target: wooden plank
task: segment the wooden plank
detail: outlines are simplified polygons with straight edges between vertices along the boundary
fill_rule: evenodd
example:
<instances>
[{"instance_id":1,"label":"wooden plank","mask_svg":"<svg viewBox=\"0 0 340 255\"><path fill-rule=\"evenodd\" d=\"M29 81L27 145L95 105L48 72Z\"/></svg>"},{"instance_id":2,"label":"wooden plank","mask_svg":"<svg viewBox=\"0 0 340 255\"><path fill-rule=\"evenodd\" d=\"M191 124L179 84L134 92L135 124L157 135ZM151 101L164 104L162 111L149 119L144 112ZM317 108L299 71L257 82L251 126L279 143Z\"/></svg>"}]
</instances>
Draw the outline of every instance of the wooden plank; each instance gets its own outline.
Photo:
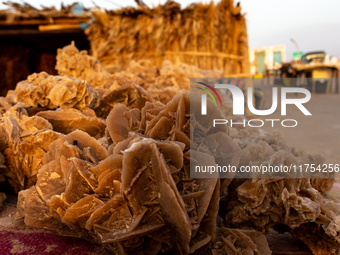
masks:
<instances>
[{"instance_id":1,"label":"wooden plank","mask_svg":"<svg viewBox=\"0 0 340 255\"><path fill-rule=\"evenodd\" d=\"M83 34L83 30L78 27L79 28L75 28L52 30L39 31L38 28L20 29L1 29L0 27L0 37L2 41L3 39L4 38L15 38L23 36L41 35L56 34Z\"/></svg>"},{"instance_id":2,"label":"wooden plank","mask_svg":"<svg viewBox=\"0 0 340 255\"><path fill-rule=\"evenodd\" d=\"M28 34L37 34L40 32L36 29L32 28L28 29L0 29L0 37L5 36L22 36Z\"/></svg>"},{"instance_id":3,"label":"wooden plank","mask_svg":"<svg viewBox=\"0 0 340 255\"><path fill-rule=\"evenodd\" d=\"M5 20L0 20L0 25L12 26L13 25L39 25L48 24L52 23L47 20L35 19L31 19L33 20L15 20L12 22L8 22Z\"/></svg>"},{"instance_id":4,"label":"wooden plank","mask_svg":"<svg viewBox=\"0 0 340 255\"><path fill-rule=\"evenodd\" d=\"M90 19L88 18L54 18L53 20L35 19L19 20L15 20L11 22L7 22L6 20L0 20L0 25L12 26L13 25L37 25L56 24L76 24L85 23Z\"/></svg>"},{"instance_id":5,"label":"wooden plank","mask_svg":"<svg viewBox=\"0 0 340 255\"><path fill-rule=\"evenodd\" d=\"M54 18L54 23L57 24L76 24L85 23L89 21L90 17L86 17L88 18Z\"/></svg>"},{"instance_id":6,"label":"wooden plank","mask_svg":"<svg viewBox=\"0 0 340 255\"><path fill-rule=\"evenodd\" d=\"M79 24L51 24L49 25L40 25L38 26L38 30L42 32L45 31L60 30L64 30L75 29L79 28Z\"/></svg>"}]
</instances>

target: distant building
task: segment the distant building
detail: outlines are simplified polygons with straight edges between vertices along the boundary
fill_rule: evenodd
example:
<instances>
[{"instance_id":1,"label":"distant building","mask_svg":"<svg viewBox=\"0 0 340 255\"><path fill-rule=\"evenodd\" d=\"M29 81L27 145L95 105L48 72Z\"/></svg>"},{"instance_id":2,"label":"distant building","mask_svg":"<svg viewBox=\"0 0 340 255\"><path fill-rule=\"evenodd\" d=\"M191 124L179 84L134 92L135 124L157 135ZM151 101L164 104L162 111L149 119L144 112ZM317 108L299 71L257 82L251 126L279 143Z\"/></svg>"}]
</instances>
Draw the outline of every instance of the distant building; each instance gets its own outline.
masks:
<instances>
[{"instance_id":1,"label":"distant building","mask_svg":"<svg viewBox=\"0 0 340 255\"><path fill-rule=\"evenodd\" d=\"M257 48L253 48L249 50L249 54L251 69L251 74L263 74L267 70L276 70L280 68L282 64L286 61L286 46L284 45L277 45L273 46L268 46Z\"/></svg>"}]
</instances>

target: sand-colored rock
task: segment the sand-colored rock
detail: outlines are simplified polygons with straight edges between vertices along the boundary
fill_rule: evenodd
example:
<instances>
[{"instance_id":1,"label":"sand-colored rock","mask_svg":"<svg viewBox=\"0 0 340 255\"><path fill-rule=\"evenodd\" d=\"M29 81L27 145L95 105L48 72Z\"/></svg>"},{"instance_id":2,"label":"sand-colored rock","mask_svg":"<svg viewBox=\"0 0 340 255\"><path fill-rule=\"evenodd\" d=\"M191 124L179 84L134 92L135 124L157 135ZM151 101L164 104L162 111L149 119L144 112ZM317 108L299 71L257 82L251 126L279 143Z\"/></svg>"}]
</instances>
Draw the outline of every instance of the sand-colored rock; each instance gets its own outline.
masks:
<instances>
[{"instance_id":1,"label":"sand-colored rock","mask_svg":"<svg viewBox=\"0 0 340 255\"><path fill-rule=\"evenodd\" d=\"M97 92L83 80L78 80L64 76L57 76L49 75L45 72L38 73L40 74L35 73L27 77L27 79L18 83L14 91L7 94L7 99L14 104L19 103L26 107L38 107L36 106L46 107L50 109L54 109L60 107L64 108L73 107L79 109L85 108L86 106L93 107L97 105Z\"/></svg>"},{"instance_id":2,"label":"sand-colored rock","mask_svg":"<svg viewBox=\"0 0 340 255\"><path fill-rule=\"evenodd\" d=\"M11 108L5 113L1 123L0 124L0 128L2 135L5 139L2 143L2 147L5 158L5 164L7 167L6 175L10 183L15 189L16 192L22 189L28 188L35 184L38 171L43 164L43 156L48 150L50 143L63 136L63 135L52 130L52 125L47 120L37 116L28 117L26 110L22 105L18 104Z\"/></svg>"},{"instance_id":3,"label":"sand-colored rock","mask_svg":"<svg viewBox=\"0 0 340 255\"><path fill-rule=\"evenodd\" d=\"M84 131L90 135L98 139L104 136L106 126L105 121L97 117L92 109L86 108L79 110L72 108L62 108L56 111L51 110L47 111L39 111L36 115L43 118L47 120L52 124L53 130L61 133L66 134L70 133L78 129Z\"/></svg>"}]
</instances>

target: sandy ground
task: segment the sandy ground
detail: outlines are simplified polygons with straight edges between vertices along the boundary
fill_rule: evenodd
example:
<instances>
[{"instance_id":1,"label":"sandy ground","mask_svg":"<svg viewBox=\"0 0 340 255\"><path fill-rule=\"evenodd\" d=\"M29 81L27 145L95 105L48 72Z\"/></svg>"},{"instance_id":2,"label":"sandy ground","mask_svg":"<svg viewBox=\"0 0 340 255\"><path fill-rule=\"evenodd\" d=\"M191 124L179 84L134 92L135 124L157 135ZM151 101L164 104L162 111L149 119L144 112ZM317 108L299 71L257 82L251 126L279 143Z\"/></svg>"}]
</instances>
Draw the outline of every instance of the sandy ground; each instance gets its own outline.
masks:
<instances>
[{"instance_id":1,"label":"sandy ground","mask_svg":"<svg viewBox=\"0 0 340 255\"><path fill-rule=\"evenodd\" d=\"M325 158L325 163L336 164L340 164L340 94L312 94L310 101L304 105L313 116L306 116L294 105L287 105L287 116L281 116L281 100L279 95L278 108L272 115L264 117L260 117L261 119L280 119L281 121L285 119L295 119L298 123L296 127L282 127L280 122L275 122L274 127L271 127L271 122L265 122L265 124L262 128L267 132L272 132L276 130L280 131L287 141L288 145L300 148L309 153L316 152L322 154ZM264 109L269 109L271 106L271 87L264 87L265 96L265 102ZM295 94L290 94L288 98L297 98L300 96ZM295 124L292 122L286 122L287 125ZM256 117L251 117L258 119L257 115Z\"/></svg>"}]
</instances>

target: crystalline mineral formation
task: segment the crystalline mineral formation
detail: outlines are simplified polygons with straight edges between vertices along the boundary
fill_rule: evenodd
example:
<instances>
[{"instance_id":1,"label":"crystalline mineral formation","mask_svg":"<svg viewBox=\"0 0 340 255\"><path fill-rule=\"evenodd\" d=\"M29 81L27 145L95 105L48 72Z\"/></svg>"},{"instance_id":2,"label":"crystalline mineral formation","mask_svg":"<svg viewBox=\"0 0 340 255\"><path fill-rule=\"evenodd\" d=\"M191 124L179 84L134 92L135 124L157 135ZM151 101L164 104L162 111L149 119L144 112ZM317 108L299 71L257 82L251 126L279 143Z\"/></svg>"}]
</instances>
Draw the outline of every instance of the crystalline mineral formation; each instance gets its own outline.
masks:
<instances>
[{"instance_id":1,"label":"crystalline mineral formation","mask_svg":"<svg viewBox=\"0 0 340 255\"><path fill-rule=\"evenodd\" d=\"M53 127L53 130L65 134L67 134L78 129L86 132L90 135L98 139L104 136L106 126L105 121L97 117L95 113L92 109L88 108L83 108L82 110L78 110L73 108L61 108L56 111L52 110L46 111L40 111L35 115L41 117L49 121Z\"/></svg>"},{"instance_id":2,"label":"crystalline mineral formation","mask_svg":"<svg viewBox=\"0 0 340 255\"><path fill-rule=\"evenodd\" d=\"M13 106L6 98L2 97L0 97L0 118L3 118L3 116L6 112L8 110Z\"/></svg>"},{"instance_id":3,"label":"crystalline mineral formation","mask_svg":"<svg viewBox=\"0 0 340 255\"><path fill-rule=\"evenodd\" d=\"M45 150L36 179L36 183L32 188L19 193L17 218L22 218L27 226L44 228L66 236L81 237L101 245L117 254L133 254L139 251L154 253L174 253L189 254L210 249L213 254L271 254L264 235L276 230L281 232L288 231L301 240L316 254L321 251L329 255L338 249L337 230L337 210L332 209L335 205L324 199L320 192L328 191L334 179L283 178L259 179L234 179L233 175L221 180L215 175L211 178L190 179L190 164L202 165L207 162L211 165L224 162L236 165L255 165L263 163L279 164L323 162L323 158L315 154L307 154L289 147L279 134L261 135L246 128L229 129L225 125L211 131L204 119L195 118L196 111L189 111L190 106L199 109L200 99L186 92L173 97L168 103L145 101L144 106L133 107L126 103L115 102L104 124L91 109L62 108L58 110L39 111L35 117L49 120L55 131L62 133ZM224 118L223 110L215 108L214 117ZM298 237L307 230L311 238ZM86 123L91 123L91 128L79 130ZM220 226L216 225L218 214L222 220ZM190 142L190 135L195 132L195 139ZM79 123L72 123L71 118L77 119ZM22 106L14 106L24 111ZM10 115L12 107L5 115Z\"/></svg>"},{"instance_id":4,"label":"crystalline mineral formation","mask_svg":"<svg viewBox=\"0 0 340 255\"><path fill-rule=\"evenodd\" d=\"M123 104L127 107L131 109L131 108L135 108L142 109L146 102L153 102L153 100L145 90L139 86L135 85L127 84L119 87L111 86L110 89L105 90L103 95L100 97L100 101L99 105L95 109L97 116L106 118L115 105L119 103Z\"/></svg>"},{"instance_id":5,"label":"crystalline mineral formation","mask_svg":"<svg viewBox=\"0 0 340 255\"><path fill-rule=\"evenodd\" d=\"M22 105L18 104L8 110L4 115L0 124L0 132L3 139L1 142L1 153L3 153L5 157L5 162L8 169L5 174L11 184L17 192L22 189L26 189L35 184L38 171L43 164L43 158L48 149L50 143L62 136L62 134L52 131L52 125L45 119L37 116L29 117L25 109Z\"/></svg>"},{"instance_id":6,"label":"crystalline mineral formation","mask_svg":"<svg viewBox=\"0 0 340 255\"><path fill-rule=\"evenodd\" d=\"M49 75L45 72L38 73L40 74L35 73L27 77L27 80L19 82L14 91L8 91L7 98L12 104L21 103L25 108L32 107L46 107L50 109L55 109L59 107L63 108L68 107L73 107L79 109L96 106L97 100L97 92L83 80L77 80L73 78L69 78L64 76L55 76Z\"/></svg>"},{"instance_id":7,"label":"crystalline mineral formation","mask_svg":"<svg viewBox=\"0 0 340 255\"><path fill-rule=\"evenodd\" d=\"M190 180L187 156L183 156L183 151L187 151L185 143L181 142L181 134L186 137L185 130L176 124L179 120L175 117L187 118L179 112L185 112L184 108L186 95L176 97L167 105L148 103L141 111L137 108L130 110L119 104L115 106L108 118L108 123L116 123L121 125L108 124L109 135L112 141L110 153L96 140L83 131L78 130L64 136L50 144L48 152L44 155L43 164L38 173L36 185L29 190L20 191L17 218L24 218L26 225L44 228L65 235L82 237L98 243L118 254L142 251L155 253L172 251L186 254L209 247L214 239L219 196L219 182L218 178ZM160 114L169 117L174 131L172 136L158 136L162 128ZM159 139L157 140L145 135L150 128ZM154 123L149 126L148 112L154 113ZM140 129L137 134L137 123ZM130 116L136 122L129 120Z\"/></svg>"},{"instance_id":8,"label":"crystalline mineral formation","mask_svg":"<svg viewBox=\"0 0 340 255\"><path fill-rule=\"evenodd\" d=\"M269 248L266 238L263 234L257 231L253 230L233 229L222 227L217 230L217 239L212 249L212 255L239 254L243 254L266 255L271 255L272 253Z\"/></svg>"},{"instance_id":9,"label":"crystalline mineral formation","mask_svg":"<svg viewBox=\"0 0 340 255\"><path fill-rule=\"evenodd\" d=\"M339 225L340 213L339 205L332 201L324 199L320 205L321 212L315 220L307 223L302 224L298 227L291 230L291 234L296 238L304 242L313 254L338 254L340 245L340 229Z\"/></svg>"},{"instance_id":10,"label":"crystalline mineral formation","mask_svg":"<svg viewBox=\"0 0 340 255\"><path fill-rule=\"evenodd\" d=\"M97 141L80 131L75 131L51 144L49 151L44 158L44 165L39 172L37 183L31 190L20 192L22 213L17 217L24 217L26 225L48 229L64 235L83 237L100 243L105 247L119 254L142 250L158 252L163 251L176 250L188 253L190 249L194 250L210 242L214 233L210 227L204 228L211 221L207 221L199 228L201 221L210 217L216 217L217 209L210 216L209 201L215 190L214 185L210 186L208 194L204 184L197 184L196 192L181 195L172 176L172 171L177 172L183 167L183 145L173 142L162 142L136 135L132 135L130 143L125 143L126 149L120 154L113 154L107 157L107 152ZM201 200L206 198L208 203L202 203L201 207L191 209L192 221L187 212L187 204L196 199ZM196 234L192 236L193 226ZM213 183L217 184L217 179L213 179Z\"/></svg>"},{"instance_id":11,"label":"crystalline mineral formation","mask_svg":"<svg viewBox=\"0 0 340 255\"><path fill-rule=\"evenodd\" d=\"M105 86L109 77L109 73L102 69L101 65L97 59L93 57L88 55L86 50L80 51L76 48L74 42L57 51L57 57L56 70L58 71L59 75L71 77L81 80L86 80L90 86L95 88L99 87L100 88Z\"/></svg>"},{"instance_id":12,"label":"crystalline mineral formation","mask_svg":"<svg viewBox=\"0 0 340 255\"><path fill-rule=\"evenodd\" d=\"M288 146L280 133L266 134L254 128L245 127L229 128L224 124L212 129L208 118L201 118L201 100L199 95L189 93L190 77L204 78L223 76L220 72L203 70L184 64L175 66L166 60L161 67L156 67L149 60L132 61L124 71L108 73L95 58L71 44L58 51L56 68L61 76L52 76L44 72L28 76L27 80L18 83L16 89L8 92L6 98L0 98L0 184L7 179L18 193L17 219L23 220L27 226L46 229L65 236L83 238L101 245L115 254L198 254L206 252L216 255L271 254L265 235L273 231L288 232L305 243L314 254L332 254L340 250L340 210L336 203L325 198L323 194L330 190L334 182L332 175L322 179L288 175L283 177L259 178L255 175L250 178L237 179L233 172L222 178L216 173L193 178L189 173L194 166L213 165L256 166L261 165L324 164L322 155L306 153ZM210 118L243 120L231 115L231 106L227 103L218 108L208 99L208 107L214 110ZM0 192L0 205L6 197Z\"/></svg>"},{"instance_id":13,"label":"crystalline mineral formation","mask_svg":"<svg viewBox=\"0 0 340 255\"><path fill-rule=\"evenodd\" d=\"M4 163L5 159L4 157L0 152L0 185L1 187L1 182L4 182L5 180L5 179L4 175L6 171L6 166L5 168ZM0 192L0 209L1 209L3 202L6 198L6 195L4 193Z\"/></svg>"}]
</instances>

